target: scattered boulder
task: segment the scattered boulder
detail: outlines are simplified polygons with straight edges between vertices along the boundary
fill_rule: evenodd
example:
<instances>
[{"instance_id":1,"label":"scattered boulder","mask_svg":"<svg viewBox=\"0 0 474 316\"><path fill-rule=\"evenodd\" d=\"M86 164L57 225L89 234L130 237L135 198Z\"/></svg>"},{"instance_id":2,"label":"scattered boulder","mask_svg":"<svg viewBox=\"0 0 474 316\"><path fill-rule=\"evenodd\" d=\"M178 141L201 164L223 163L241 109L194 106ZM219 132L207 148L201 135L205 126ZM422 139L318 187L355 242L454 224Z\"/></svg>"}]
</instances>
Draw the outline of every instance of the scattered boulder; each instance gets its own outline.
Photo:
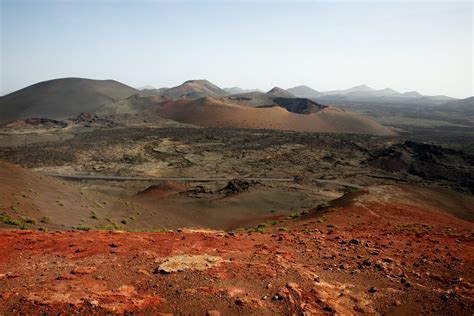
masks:
<instances>
[{"instance_id":1,"label":"scattered boulder","mask_svg":"<svg viewBox=\"0 0 474 316\"><path fill-rule=\"evenodd\" d=\"M248 181L240 179L234 179L230 181L229 181L227 185L223 188L219 190L220 193L231 194L241 193L246 191L257 184L259 182L253 181Z\"/></svg>"},{"instance_id":2,"label":"scattered boulder","mask_svg":"<svg viewBox=\"0 0 474 316\"><path fill-rule=\"evenodd\" d=\"M175 272L181 272L185 270L205 270L217 265L222 262L222 258L217 256L212 256L206 254L202 255L180 255L169 257L154 271L155 275L157 273L167 274Z\"/></svg>"}]
</instances>

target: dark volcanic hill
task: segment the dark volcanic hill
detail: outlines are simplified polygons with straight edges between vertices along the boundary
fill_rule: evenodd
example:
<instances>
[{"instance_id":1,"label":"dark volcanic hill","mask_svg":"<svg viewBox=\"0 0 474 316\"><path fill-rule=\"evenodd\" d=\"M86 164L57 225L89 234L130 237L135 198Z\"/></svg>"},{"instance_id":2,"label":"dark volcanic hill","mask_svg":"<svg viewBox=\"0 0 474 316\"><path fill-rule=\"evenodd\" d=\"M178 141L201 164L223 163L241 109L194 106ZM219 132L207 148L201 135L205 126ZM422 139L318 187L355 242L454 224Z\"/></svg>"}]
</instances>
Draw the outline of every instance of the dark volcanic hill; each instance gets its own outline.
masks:
<instances>
[{"instance_id":1,"label":"dark volcanic hill","mask_svg":"<svg viewBox=\"0 0 474 316\"><path fill-rule=\"evenodd\" d=\"M0 98L0 124L15 120L34 117L57 118L64 118L74 116L84 112L94 112L102 105L110 102L128 97L139 92L138 90L113 80L97 80L78 78L63 78L38 83L4 96Z\"/></svg>"},{"instance_id":2,"label":"dark volcanic hill","mask_svg":"<svg viewBox=\"0 0 474 316\"><path fill-rule=\"evenodd\" d=\"M276 105L284 108L290 112L301 114L307 114L316 113L328 107L328 106L317 103L308 99L302 98L274 98L273 101Z\"/></svg>"},{"instance_id":3,"label":"dark volcanic hill","mask_svg":"<svg viewBox=\"0 0 474 316\"><path fill-rule=\"evenodd\" d=\"M160 91L160 95L176 99L184 97L191 99L195 99L203 97L220 97L229 95L229 93L208 81L206 80L188 80L181 85L176 87L171 88Z\"/></svg>"},{"instance_id":4,"label":"dark volcanic hill","mask_svg":"<svg viewBox=\"0 0 474 316\"><path fill-rule=\"evenodd\" d=\"M405 142L393 145L381 151L374 154L367 162L370 166L396 173L400 172L418 176L424 179L431 180L445 180L450 181L455 180L461 182L468 192L474 195L474 157L465 153L464 152L435 145L419 143L411 141L405 141Z\"/></svg>"},{"instance_id":5,"label":"dark volcanic hill","mask_svg":"<svg viewBox=\"0 0 474 316\"><path fill-rule=\"evenodd\" d=\"M470 97L468 98L451 101L445 103L440 105L444 110L455 112L459 113L466 116L474 116L474 97Z\"/></svg>"}]
</instances>

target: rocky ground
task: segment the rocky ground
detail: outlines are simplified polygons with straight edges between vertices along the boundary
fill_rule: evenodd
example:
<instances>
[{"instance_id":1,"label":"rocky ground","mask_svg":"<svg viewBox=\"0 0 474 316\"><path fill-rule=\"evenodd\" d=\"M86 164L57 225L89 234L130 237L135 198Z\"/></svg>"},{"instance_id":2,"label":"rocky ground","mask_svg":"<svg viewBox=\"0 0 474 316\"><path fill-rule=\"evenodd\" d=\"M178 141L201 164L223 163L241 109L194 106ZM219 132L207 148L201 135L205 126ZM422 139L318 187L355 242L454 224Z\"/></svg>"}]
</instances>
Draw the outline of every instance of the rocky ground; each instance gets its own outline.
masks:
<instances>
[{"instance_id":1,"label":"rocky ground","mask_svg":"<svg viewBox=\"0 0 474 316\"><path fill-rule=\"evenodd\" d=\"M394 137L374 137L362 135L334 135L252 130L144 126L95 128L105 122L85 117L90 127L80 126L66 132L56 127L32 131L23 129L0 136L0 176L0 314L182 314L221 315L236 314L295 315L330 314L403 314L472 315L474 311L474 200L472 196L473 152L462 137L434 138L429 134ZM44 173L162 177L227 178L235 180L200 183L175 182L86 180L66 182L48 177ZM241 180L249 177L269 177L294 179L286 182L264 182ZM358 189L330 181L355 185ZM24 139L34 139L32 143L24 144Z\"/></svg>"},{"instance_id":2,"label":"rocky ground","mask_svg":"<svg viewBox=\"0 0 474 316\"><path fill-rule=\"evenodd\" d=\"M360 185L368 185L396 181L440 185L468 192L474 170L474 160L469 147L463 146L466 141L454 137L448 141L440 137L439 145L433 145L426 157L415 149L424 145L419 141L436 143L436 138L431 135L419 136L413 146L403 145L404 140L399 137L378 137L363 135L349 135L319 134L258 130L187 128L118 127L113 129L93 129L87 132L79 132L67 139L23 146L21 141L15 146L0 147L0 159L42 172L69 174L119 175L136 176L213 178L224 177L236 178L251 177L298 177L339 180ZM374 160L385 160L390 151L397 153L389 164ZM392 164L401 165L396 169L392 169ZM446 147L457 149L449 151Z\"/></svg>"},{"instance_id":3,"label":"rocky ground","mask_svg":"<svg viewBox=\"0 0 474 316\"><path fill-rule=\"evenodd\" d=\"M218 315L237 314L384 314L395 315L406 314L471 315L474 310L474 254L473 224L438 208L399 202L413 195L414 188L382 186L350 194L330 205L302 214L294 214L283 220L233 232L180 230L173 232L149 233L59 231L47 233L28 231L2 231L0 241L0 314L80 313L87 314L125 313L148 314L152 313ZM388 196L395 191L396 199Z\"/></svg>"}]
</instances>

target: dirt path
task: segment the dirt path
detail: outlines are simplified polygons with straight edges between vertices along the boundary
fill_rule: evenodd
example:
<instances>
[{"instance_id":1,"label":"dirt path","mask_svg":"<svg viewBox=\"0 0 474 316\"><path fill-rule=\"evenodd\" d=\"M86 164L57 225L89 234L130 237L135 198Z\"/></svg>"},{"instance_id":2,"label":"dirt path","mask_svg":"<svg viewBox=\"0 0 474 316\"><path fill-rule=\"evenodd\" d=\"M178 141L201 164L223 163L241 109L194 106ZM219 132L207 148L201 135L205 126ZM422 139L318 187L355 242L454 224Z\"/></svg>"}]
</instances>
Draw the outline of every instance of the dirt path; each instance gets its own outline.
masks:
<instances>
[{"instance_id":1,"label":"dirt path","mask_svg":"<svg viewBox=\"0 0 474 316\"><path fill-rule=\"evenodd\" d=\"M250 177L240 178L236 177L232 178L231 177L215 178L196 178L174 177L150 177L128 176L114 176L92 175L72 175L62 174L48 173L44 175L59 178L77 180L100 180L123 181L164 181L187 182L225 182L237 179L249 181L270 182L294 182L295 178L274 178L268 177L264 178L258 177ZM312 179L310 180L312 181L321 183L334 184L357 189L364 188L362 186L341 181L334 180Z\"/></svg>"}]
</instances>

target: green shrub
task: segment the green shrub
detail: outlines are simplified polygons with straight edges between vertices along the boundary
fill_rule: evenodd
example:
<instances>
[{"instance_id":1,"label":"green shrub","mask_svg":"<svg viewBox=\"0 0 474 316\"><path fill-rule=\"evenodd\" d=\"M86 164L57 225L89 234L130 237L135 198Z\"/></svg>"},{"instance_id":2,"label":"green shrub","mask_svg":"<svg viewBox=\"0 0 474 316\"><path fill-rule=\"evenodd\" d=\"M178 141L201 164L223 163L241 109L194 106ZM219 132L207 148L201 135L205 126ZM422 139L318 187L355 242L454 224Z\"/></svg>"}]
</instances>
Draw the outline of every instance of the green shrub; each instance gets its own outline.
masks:
<instances>
[{"instance_id":1,"label":"green shrub","mask_svg":"<svg viewBox=\"0 0 474 316\"><path fill-rule=\"evenodd\" d=\"M82 222L81 224L71 227L76 230L88 231L92 228L88 226L83 224Z\"/></svg>"},{"instance_id":2,"label":"green shrub","mask_svg":"<svg viewBox=\"0 0 474 316\"><path fill-rule=\"evenodd\" d=\"M114 226L109 224L110 225L99 224L101 225L97 225L96 228L100 230L114 230L115 228Z\"/></svg>"},{"instance_id":3,"label":"green shrub","mask_svg":"<svg viewBox=\"0 0 474 316\"><path fill-rule=\"evenodd\" d=\"M28 217L24 216L22 218L21 216L21 220L25 223L30 224L36 224L36 220L33 218Z\"/></svg>"},{"instance_id":4,"label":"green shrub","mask_svg":"<svg viewBox=\"0 0 474 316\"><path fill-rule=\"evenodd\" d=\"M265 224L261 224L259 225L255 228L255 232L257 232L264 233L267 229L267 225Z\"/></svg>"},{"instance_id":5,"label":"green shrub","mask_svg":"<svg viewBox=\"0 0 474 316\"><path fill-rule=\"evenodd\" d=\"M5 213L1 213L0 216L0 221L4 223L5 224L19 226L21 224L20 221L12 218L7 214Z\"/></svg>"},{"instance_id":6,"label":"green shrub","mask_svg":"<svg viewBox=\"0 0 474 316\"><path fill-rule=\"evenodd\" d=\"M41 223L45 223L46 224L51 222L50 217L46 216L43 216L40 220Z\"/></svg>"},{"instance_id":7,"label":"green shrub","mask_svg":"<svg viewBox=\"0 0 474 316\"><path fill-rule=\"evenodd\" d=\"M293 219L297 218L301 215L300 213L296 211L296 212L291 213L288 217L288 219Z\"/></svg>"}]
</instances>

